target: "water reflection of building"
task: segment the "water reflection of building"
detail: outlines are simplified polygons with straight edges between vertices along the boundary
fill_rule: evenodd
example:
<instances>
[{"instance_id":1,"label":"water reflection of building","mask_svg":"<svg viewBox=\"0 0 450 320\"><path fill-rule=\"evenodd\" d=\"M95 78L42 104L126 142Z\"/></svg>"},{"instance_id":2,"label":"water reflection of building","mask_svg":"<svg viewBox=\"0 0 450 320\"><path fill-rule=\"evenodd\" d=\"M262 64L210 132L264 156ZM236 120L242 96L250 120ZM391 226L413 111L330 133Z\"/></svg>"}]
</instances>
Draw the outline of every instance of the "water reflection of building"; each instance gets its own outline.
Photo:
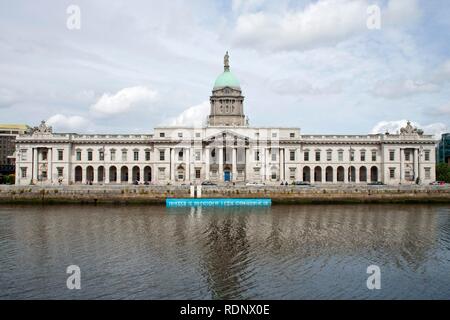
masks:
<instances>
[{"instance_id":1,"label":"water reflection of building","mask_svg":"<svg viewBox=\"0 0 450 320\"><path fill-rule=\"evenodd\" d=\"M305 261L313 261L322 257L349 256L368 257L375 253L379 264L396 262L417 268L425 264L427 256L437 243L439 221L436 206L371 205L367 206L274 206L270 208L236 208L168 209L161 207L85 207L81 213L79 207L52 208L27 208L27 213L10 216L11 226L5 238L15 239L17 245L14 251L19 265L45 265L50 258L52 266L71 259L92 264L88 272L110 275L111 282L138 277L144 290L152 290L153 297L168 298L176 296L198 298L200 294L208 294L213 298L252 298L252 289L259 286L258 280L265 276L269 279L274 275L292 272ZM182 283L184 292L172 291Z\"/></svg>"}]
</instances>

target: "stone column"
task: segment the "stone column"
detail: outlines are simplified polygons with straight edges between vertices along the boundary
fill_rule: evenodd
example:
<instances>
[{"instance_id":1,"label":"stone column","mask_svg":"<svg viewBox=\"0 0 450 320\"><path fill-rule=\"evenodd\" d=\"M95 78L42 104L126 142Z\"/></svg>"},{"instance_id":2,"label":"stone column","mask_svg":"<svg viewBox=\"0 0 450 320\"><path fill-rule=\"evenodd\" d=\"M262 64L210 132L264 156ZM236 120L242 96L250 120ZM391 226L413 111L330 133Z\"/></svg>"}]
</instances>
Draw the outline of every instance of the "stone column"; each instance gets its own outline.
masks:
<instances>
[{"instance_id":1,"label":"stone column","mask_svg":"<svg viewBox=\"0 0 450 320\"><path fill-rule=\"evenodd\" d=\"M98 182L98 169L99 168L95 167L93 169L93 184L97 184Z\"/></svg>"},{"instance_id":2,"label":"stone column","mask_svg":"<svg viewBox=\"0 0 450 320\"><path fill-rule=\"evenodd\" d=\"M344 183L348 183L349 181L349 167L344 167Z\"/></svg>"},{"instance_id":3,"label":"stone column","mask_svg":"<svg viewBox=\"0 0 450 320\"><path fill-rule=\"evenodd\" d=\"M140 167L140 182L144 182L145 181L144 172L144 167Z\"/></svg>"},{"instance_id":4,"label":"stone column","mask_svg":"<svg viewBox=\"0 0 450 320\"><path fill-rule=\"evenodd\" d=\"M333 167L332 165L333 170L332 181L332 183L337 183L337 167Z\"/></svg>"},{"instance_id":5,"label":"stone column","mask_svg":"<svg viewBox=\"0 0 450 320\"><path fill-rule=\"evenodd\" d=\"M420 176L419 173L419 150L415 148L414 151L414 180L415 180Z\"/></svg>"},{"instance_id":6,"label":"stone column","mask_svg":"<svg viewBox=\"0 0 450 320\"><path fill-rule=\"evenodd\" d=\"M109 184L110 183L109 176L109 167L104 166L104 182L105 184Z\"/></svg>"},{"instance_id":7,"label":"stone column","mask_svg":"<svg viewBox=\"0 0 450 320\"><path fill-rule=\"evenodd\" d=\"M32 174L32 179L35 184L38 178L38 152L37 148L33 148L32 151L33 157Z\"/></svg>"},{"instance_id":8,"label":"stone column","mask_svg":"<svg viewBox=\"0 0 450 320\"><path fill-rule=\"evenodd\" d=\"M233 147L232 152L232 181L236 181L237 175L237 151L235 147Z\"/></svg>"},{"instance_id":9,"label":"stone column","mask_svg":"<svg viewBox=\"0 0 450 320\"><path fill-rule=\"evenodd\" d=\"M128 168L128 183L131 184L133 183L133 168L134 166L129 167L130 166L127 166Z\"/></svg>"},{"instance_id":10,"label":"stone column","mask_svg":"<svg viewBox=\"0 0 450 320\"><path fill-rule=\"evenodd\" d=\"M404 149L400 148L400 183L402 183L404 179Z\"/></svg>"},{"instance_id":11,"label":"stone column","mask_svg":"<svg viewBox=\"0 0 450 320\"><path fill-rule=\"evenodd\" d=\"M186 153L185 157L186 159L186 173L185 180L188 182L192 181L191 180L191 168L190 161L191 163L190 154L190 148L187 148L185 149Z\"/></svg>"},{"instance_id":12,"label":"stone column","mask_svg":"<svg viewBox=\"0 0 450 320\"><path fill-rule=\"evenodd\" d=\"M270 180L270 148L265 148L264 153L264 171L265 180L268 181Z\"/></svg>"},{"instance_id":13,"label":"stone column","mask_svg":"<svg viewBox=\"0 0 450 320\"><path fill-rule=\"evenodd\" d=\"M209 146L208 146L204 149L205 155L204 159L205 165L205 180L209 180L210 178L210 155L211 151Z\"/></svg>"},{"instance_id":14,"label":"stone column","mask_svg":"<svg viewBox=\"0 0 450 320\"><path fill-rule=\"evenodd\" d=\"M250 154L250 150L249 148L245 148L245 156L244 160L245 164L245 181L250 181L251 169L250 162L251 164Z\"/></svg>"},{"instance_id":15,"label":"stone column","mask_svg":"<svg viewBox=\"0 0 450 320\"><path fill-rule=\"evenodd\" d=\"M170 148L170 180L173 182L175 182L175 150L174 148Z\"/></svg>"},{"instance_id":16,"label":"stone column","mask_svg":"<svg viewBox=\"0 0 450 320\"><path fill-rule=\"evenodd\" d=\"M359 183L360 182L359 179L360 181L359 172L359 168L355 167L355 183Z\"/></svg>"},{"instance_id":17,"label":"stone column","mask_svg":"<svg viewBox=\"0 0 450 320\"><path fill-rule=\"evenodd\" d=\"M326 167L321 167L321 171L322 173L321 178L321 182L324 183L326 182Z\"/></svg>"},{"instance_id":18,"label":"stone column","mask_svg":"<svg viewBox=\"0 0 450 320\"><path fill-rule=\"evenodd\" d=\"M82 178L82 184L86 184L87 172L86 167L82 165L79 166L81 166Z\"/></svg>"},{"instance_id":19,"label":"stone column","mask_svg":"<svg viewBox=\"0 0 450 320\"><path fill-rule=\"evenodd\" d=\"M50 149L47 149L48 154L48 158L47 162L48 166L48 172L50 183L51 184L53 184L53 148L48 148Z\"/></svg>"},{"instance_id":20,"label":"stone column","mask_svg":"<svg viewBox=\"0 0 450 320\"><path fill-rule=\"evenodd\" d=\"M281 167L282 171L281 178L283 180L287 180L286 173L286 152L285 148L282 148L280 153L281 157Z\"/></svg>"},{"instance_id":21,"label":"stone column","mask_svg":"<svg viewBox=\"0 0 450 320\"><path fill-rule=\"evenodd\" d=\"M219 168L218 172L219 176L219 181L223 181L224 180L223 173L223 148L222 146L218 149L219 153L219 160L218 158Z\"/></svg>"}]
</instances>

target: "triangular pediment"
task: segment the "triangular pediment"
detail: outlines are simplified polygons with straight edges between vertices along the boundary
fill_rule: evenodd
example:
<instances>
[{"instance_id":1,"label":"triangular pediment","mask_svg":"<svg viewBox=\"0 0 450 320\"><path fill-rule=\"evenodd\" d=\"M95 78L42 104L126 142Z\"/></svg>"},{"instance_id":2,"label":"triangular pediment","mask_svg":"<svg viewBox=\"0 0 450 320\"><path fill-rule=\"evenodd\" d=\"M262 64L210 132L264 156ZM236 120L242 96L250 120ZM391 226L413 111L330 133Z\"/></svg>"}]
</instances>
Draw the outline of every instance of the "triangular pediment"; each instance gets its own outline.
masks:
<instances>
[{"instance_id":1,"label":"triangular pediment","mask_svg":"<svg viewBox=\"0 0 450 320\"><path fill-rule=\"evenodd\" d=\"M243 145L247 144L250 139L250 138L244 135L235 132L231 130L223 130L221 131L216 133L207 137L206 137L204 141L209 144L224 144L230 145L234 144Z\"/></svg>"}]
</instances>

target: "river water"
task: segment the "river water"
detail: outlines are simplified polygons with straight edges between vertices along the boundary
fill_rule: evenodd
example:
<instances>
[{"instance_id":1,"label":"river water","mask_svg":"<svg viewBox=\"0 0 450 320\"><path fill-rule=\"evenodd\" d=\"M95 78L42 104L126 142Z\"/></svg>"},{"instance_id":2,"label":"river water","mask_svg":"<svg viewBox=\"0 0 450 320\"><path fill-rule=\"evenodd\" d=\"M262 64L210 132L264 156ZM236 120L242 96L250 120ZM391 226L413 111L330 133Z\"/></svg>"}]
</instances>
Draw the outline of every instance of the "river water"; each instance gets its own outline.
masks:
<instances>
[{"instance_id":1,"label":"river water","mask_svg":"<svg viewBox=\"0 0 450 320\"><path fill-rule=\"evenodd\" d=\"M237 208L169 209L159 206L0 206L0 299L57 299L335 299L450 299L450 206L441 205L338 205L289 206L285 205L268 208ZM67 276L66 269L69 265L78 265L81 271L81 290L69 290L66 285ZM369 290L366 285L367 269L371 264L380 267L381 289Z\"/></svg>"}]
</instances>

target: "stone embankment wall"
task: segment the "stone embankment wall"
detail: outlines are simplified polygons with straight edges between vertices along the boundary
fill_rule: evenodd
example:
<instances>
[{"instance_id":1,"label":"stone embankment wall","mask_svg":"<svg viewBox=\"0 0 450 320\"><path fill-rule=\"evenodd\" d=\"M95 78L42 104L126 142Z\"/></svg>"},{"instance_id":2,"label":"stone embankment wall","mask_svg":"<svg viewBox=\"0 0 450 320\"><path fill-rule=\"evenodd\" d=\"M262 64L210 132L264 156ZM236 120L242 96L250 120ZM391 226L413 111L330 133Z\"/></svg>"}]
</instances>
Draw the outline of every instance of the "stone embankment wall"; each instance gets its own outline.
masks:
<instances>
[{"instance_id":1,"label":"stone embankment wall","mask_svg":"<svg viewBox=\"0 0 450 320\"><path fill-rule=\"evenodd\" d=\"M220 197L235 198L271 198L274 204L290 203L294 204L309 203L450 203L450 186L400 186L396 187L386 186L360 186L356 185L350 186L333 186L314 187L302 186L264 186L260 187L236 186L202 186L202 198L216 198ZM51 187L29 186L8 186L2 185L0 189L0 204L23 204L28 203L32 204L41 203L45 204L56 203L90 203L98 204L102 203L143 204L164 204L165 198L190 198L190 186L132 186L128 185L106 186L57 186Z\"/></svg>"}]
</instances>

